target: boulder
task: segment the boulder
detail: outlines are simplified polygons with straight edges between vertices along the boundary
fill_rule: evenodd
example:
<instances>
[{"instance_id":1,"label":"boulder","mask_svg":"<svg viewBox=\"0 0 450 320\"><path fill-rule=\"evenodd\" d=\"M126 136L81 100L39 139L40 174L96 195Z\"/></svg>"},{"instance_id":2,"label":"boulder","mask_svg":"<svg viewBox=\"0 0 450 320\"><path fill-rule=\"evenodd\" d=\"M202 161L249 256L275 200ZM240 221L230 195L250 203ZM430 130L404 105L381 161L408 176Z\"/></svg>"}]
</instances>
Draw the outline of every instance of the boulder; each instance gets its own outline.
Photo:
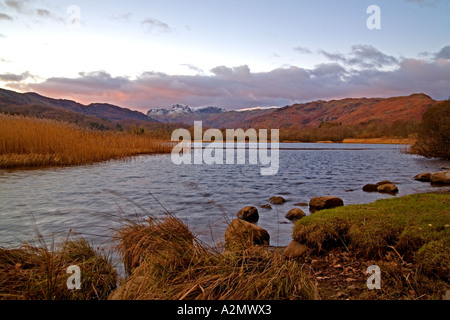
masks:
<instances>
[{"instance_id":1,"label":"boulder","mask_svg":"<svg viewBox=\"0 0 450 320\"><path fill-rule=\"evenodd\" d=\"M296 258L302 256L306 251L307 253L308 248L306 245L298 243L297 241L293 240L292 240L288 246L284 251L282 255L284 258L291 259Z\"/></svg>"},{"instance_id":2,"label":"boulder","mask_svg":"<svg viewBox=\"0 0 450 320\"><path fill-rule=\"evenodd\" d=\"M415 176L414 179L418 181L426 182L430 182L430 178L431 174L427 172L422 172L424 173L421 173Z\"/></svg>"},{"instance_id":3,"label":"boulder","mask_svg":"<svg viewBox=\"0 0 450 320\"><path fill-rule=\"evenodd\" d=\"M233 219L227 229L225 233L225 247L229 249L232 248L238 248L247 247L255 245L269 245L270 241L270 236L266 230L249 222L239 219Z\"/></svg>"},{"instance_id":4,"label":"boulder","mask_svg":"<svg viewBox=\"0 0 450 320\"><path fill-rule=\"evenodd\" d=\"M377 183L376 184L377 187L383 185L390 184L394 184L390 181L388 180L385 180L381 181Z\"/></svg>"},{"instance_id":5,"label":"boulder","mask_svg":"<svg viewBox=\"0 0 450 320\"><path fill-rule=\"evenodd\" d=\"M260 207L264 209L270 209L268 210L272 209L271 205L269 204L265 204Z\"/></svg>"},{"instance_id":6,"label":"boulder","mask_svg":"<svg viewBox=\"0 0 450 320\"><path fill-rule=\"evenodd\" d=\"M252 206L247 206L242 209L237 213L237 217L242 220L244 220L251 223L255 223L258 222L259 218L259 214L257 208Z\"/></svg>"},{"instance_id":7,"label":"boulder","mask_svg":"<svg viewBox=\"0 0 450 320\"><path fill-rule=\"evenodd\" d=\"M280 205L285 203L286 201L283 197L279 196L274 196L269 199L269 202L276 205Z\"/></svg>"},{"instance_id":8,"label":"boulder","mask_svg":"<svg viewBox=\"0 0 450 320\"><path fill-rule=\"evenodd\" d=\"M378 190L377 191L378 186L375 184L367 184L363 186L363 191L368 192L377 192Z\"/></svg>"},{"instance_id":9,"label":"boulder","mask_svg":"<svg viewBox=\"0 0 450 320\"><path fill-rule=\"evenodd\" d=\"M394 184L385 184L378 186L377 190L381 193L397 193L399 191L396 185Z\"/></svg>"},{"instance_id":10,"label":"boulder","mask_svg":"<svg viewBox=\"0 0 450 320\"><path fill-rule=\"evenodd\" d=\"M433 183L442 184L450 184L450 171L441 171L437 172L431 173L430 177L430 181Z\"/></svg>"},{"instance_id":11,"label":"boulder","mask_svg":"<svg viewBox=\"0 0 450 320\"><path fill-rule=\"evenodd\" d=\"M301 209L295 208L293 209L292 209L286 214L285 218L289 220L297 220L302 218L306 216L306 215Z\"/></svg>"},{"instance_id":12,"label":"boulder","mask_svg":"<svg viewBox=\"0 0 450 320\"><path fill-rule=\"evenodd\" d=\"M343 206L344 204L343 200L337 197L329 196L325 196L327 197L315 197L310 200L309 206L314 209L318 210L335 208L336 207Z\"/></svg>"}]
</instances>

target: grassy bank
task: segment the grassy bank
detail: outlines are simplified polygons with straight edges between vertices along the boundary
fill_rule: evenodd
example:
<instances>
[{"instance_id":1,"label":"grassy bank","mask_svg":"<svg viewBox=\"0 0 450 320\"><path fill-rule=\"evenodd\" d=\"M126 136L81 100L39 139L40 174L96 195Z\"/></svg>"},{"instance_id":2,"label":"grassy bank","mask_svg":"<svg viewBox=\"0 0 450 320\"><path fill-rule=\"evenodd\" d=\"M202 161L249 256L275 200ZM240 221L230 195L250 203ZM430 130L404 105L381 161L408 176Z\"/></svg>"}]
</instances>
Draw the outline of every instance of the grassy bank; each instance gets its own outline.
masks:
<instances>
[{"instance_id":1,"label":"grassy bank","mask_svg":"<svg viewBox=\"0 0 450 320\"><path fill-rule=\"evenodd\" d=\"M294 227L293 237L297 242L306 244L311 249L309 257L304 259L305 264L317 258L319 262L326 260L330 263L324 268L318 267L329 274L322 284L326 294L331 297L340 293L340 297L387 299L439 299L443 293L450 288L450 192L439 194L419 194L377 201L371 204L346 206L316 213L299 221ZM365 286L365 282L368 276L362 276L361 271L373 264L380 265L383 282L382 290L369 292ZM347 284L344 279L333 285L333 281L340 278L335 272L344 272L344 265L361 266Z\"/></svg>"},{"instance_id":2,"label":"grassy bank","mask_svg":"<svg viewBox=\"0 0 450 320\"><path fill-rule=\"evenodd\" d=\"M172 147L165 141L154 139L150 135L119 132L107 132L85 129L69 124L52 120L12 115L0 114L0 168L34 167L49 166L79 165L143 154L169 153Z\"/></svg>"}]
</instances>

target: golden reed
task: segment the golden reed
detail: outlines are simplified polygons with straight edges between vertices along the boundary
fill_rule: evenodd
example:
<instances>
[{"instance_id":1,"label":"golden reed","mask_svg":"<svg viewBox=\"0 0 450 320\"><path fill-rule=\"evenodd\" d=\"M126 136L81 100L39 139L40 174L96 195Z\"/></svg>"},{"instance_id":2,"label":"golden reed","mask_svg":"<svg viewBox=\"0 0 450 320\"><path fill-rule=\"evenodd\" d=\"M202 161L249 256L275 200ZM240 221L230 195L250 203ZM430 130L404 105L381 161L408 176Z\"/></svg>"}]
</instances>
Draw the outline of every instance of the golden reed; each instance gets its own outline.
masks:
<instances>
[{"instance_id":1,"label":"golden reed","mask_svg":"<svg viewBox=\"0 0 450 320\"><path fill-rule=\"evenodd\" d=\"M70 124L53 120L15 115L0 114L0 168L8 168L77 165L87 164L96 162L145 154L171 153L173 145L165 141L153 138L148 134L135 134L119 132L108 132L86 129Z\"/></svg>"}]
</instances>

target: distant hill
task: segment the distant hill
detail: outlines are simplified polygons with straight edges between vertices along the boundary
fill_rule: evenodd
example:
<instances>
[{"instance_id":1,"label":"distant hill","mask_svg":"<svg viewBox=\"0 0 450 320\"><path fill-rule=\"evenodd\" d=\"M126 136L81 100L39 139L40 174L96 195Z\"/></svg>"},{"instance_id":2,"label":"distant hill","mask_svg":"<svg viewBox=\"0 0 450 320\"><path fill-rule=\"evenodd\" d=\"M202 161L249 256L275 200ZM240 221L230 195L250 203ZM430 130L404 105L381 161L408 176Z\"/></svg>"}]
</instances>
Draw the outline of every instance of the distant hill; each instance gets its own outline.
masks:
<instances>
[{"instance_id":1,"label":"distant hill","mask_svg":"<svg viewBox=\"0 0 450 320\"><path fill-rule=\"evenodd\" d=\"M95 123L99 125L114 124L123 122L144 123L159 123L158 121L148 117L143 113L109 104L101 103L96 103L85 105L70 100L49 98L35 93L20 93L10 90L0 89L0 112L23 114L79 123Z\"/></svg>"},{"instance_id":2,"label":"distant hill","mask_svg":"<svg viewBox=\"0 0 450 320\"><path fill-rule=\"evenodd\" d=\"M169 110L165 109L152 109L146 115L163 122L180 122L192 125L194 120L203 121L203 125L216 128L285 128L294 127L298 128L317 127L324 123L333 123L345 125L351 125L370 122L391 123L398 121L420 121L427 108L439 102L424 94L413 94L409 96L386 98L354 98L326 101L321 100L279 108L263 109L253 109L241 111L226 111L214 110L217 112L205 113L194 112L191 107L176 105Z\"/></svg>"},{"instance_id":3,"label":"distant hill","mask_svg":"<svg viewBox=\"0 0 450 320\"><path fill-rule=\"evenodd\" d=\"M421 121L423 115L429 107L439 102L422 93L408 96L385 98L350 98L339 100L325 101L321 100L277 108L258 108L234 111L227 111L222 108L213 106L201 107L190 107L185 105L177 104L170 109L155 108L148 111L147 115L140 112L104 103L96 103L85 105L69 100L48 98L35 93L20 93L8 90L0 89L0 112L16 113L67 121L82 124L87 124L102 128L106 127L113 128L118 125L143 126L150 127L158 125L167 126L166 131L175 126L192 126L194 121L203 121L204 127L219 128L270 128L287 129L318 128L324 124L339 125L355 125L367 123L376 123L385 124L397 122Z\"/></svg>"},{"instance_id":4,"label":"distant hill","mask_svg":"<svg viewBox=\"0 0 450 320\"><path fill-rule=\"evenodd\" d=\"M222 108L213 106L197 107L192 107L180 104L174 104L171 109L157 108L150 109L147 113L147 116L158 121L166 123L174 123L179 122L189 124L193 124L194 121L198 121L207 119L212 116L224 113L226 110Z\"/></svg>"}]
</instances>

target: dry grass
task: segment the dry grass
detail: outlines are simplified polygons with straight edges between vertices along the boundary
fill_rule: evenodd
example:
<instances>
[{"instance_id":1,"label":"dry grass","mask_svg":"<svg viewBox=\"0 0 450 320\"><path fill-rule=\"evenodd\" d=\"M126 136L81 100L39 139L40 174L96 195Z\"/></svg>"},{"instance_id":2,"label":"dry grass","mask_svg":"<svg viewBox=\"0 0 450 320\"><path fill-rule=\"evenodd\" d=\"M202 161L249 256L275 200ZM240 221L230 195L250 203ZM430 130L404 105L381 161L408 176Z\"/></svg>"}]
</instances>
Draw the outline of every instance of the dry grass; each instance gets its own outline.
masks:
<instances>
[{"instance_id":1,"label":"dry grass","mask_svg":"<svg viewBox=\"0 0 450 320\"><path fill-rule=\"evenodd\" d=\"M257 246L241 250L220 252L207 247L196 239L182 222L172 216L162 221L149 220L147 224L133 224L118 231L119 247L131 276L109 297L110 299L141 300L153 299L164 300L266 300L291 299L318 299L317 288L297 262L283 259L279 253Z\"/></svg>"},{"instance_id":2,"label":"dry grass","mask_svg":"<svg viewBox=\"0 0 450 320\"><path fill-rule=\"evenodd\" d=\"M111 265L106 256L96 252L84 239L65 241L61 247L55 250L48 249L45 245L37 246L26 244L17 249L6 249L0 248L0 299L15 300L101 300L106 298L111 291L115 289L118 278L117 272ZM77 290L68 290L67 285L67 279L71 275L67 273L67 268L72 265L77 265L81 272L81 288Z\"/></svg>"},{"instance_id":3,"label":"dry grass","mask_svg":"<svg viewBox=\"0 0 450 320\"><path fill-rule=\"evenodd\" d=\"M149 135L144 135L116 132L104 132L85 129L59 121L12 115L0 114L0 168L78 165L145 154L169 153L173 145L165 141L153 139Z\"/></svg>"}]
</instances>

